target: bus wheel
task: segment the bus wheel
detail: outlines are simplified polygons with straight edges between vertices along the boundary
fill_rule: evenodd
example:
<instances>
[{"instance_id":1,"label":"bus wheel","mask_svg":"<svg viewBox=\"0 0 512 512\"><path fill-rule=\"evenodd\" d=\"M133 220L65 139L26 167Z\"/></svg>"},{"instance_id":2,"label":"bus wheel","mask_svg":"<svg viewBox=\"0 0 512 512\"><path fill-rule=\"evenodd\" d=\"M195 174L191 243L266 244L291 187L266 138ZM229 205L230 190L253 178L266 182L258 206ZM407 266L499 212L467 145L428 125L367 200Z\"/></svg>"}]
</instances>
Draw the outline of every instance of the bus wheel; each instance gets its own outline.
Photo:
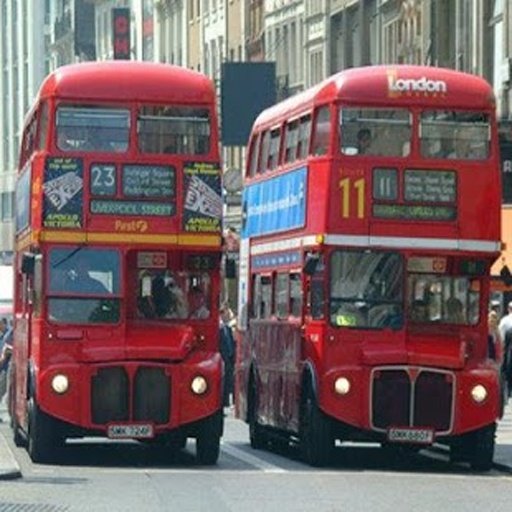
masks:
<instances>
[{"instance_id":1,"label":"bus wheel","mask_svg":"<svg viewBox=\"0 0 512 512\"><path fill-rule=\"evenodd\" d=\"M310 388L302 402L302 407L300 425L300 444L302 456L305 462L316 467L327 465L330 460L334 442L329 418L320 410L313 392Z\"/></svg>"},{"instance_id":2,"label":"bus wheel","mask_svg":"<svg viewBox=\"0 0 512 512\"><path fill-rule=\"evenodd\" d=\"M28 403L28 443L27 450L33 462L40 463L49 462L52 458L54 449L58 446L59 442L56 431L56 426L52 425L51 419L41 411L35 402L32 396Z\"/></svg>"},{"instance_id":3,"label":"bus wheel","mask_svg":"<svg viewBox=\"0 0 512 512\"><path fill-rule=\"evenodd\" d=\"M248 405L248 418L249 432L250 444L253 449L262 449L266 446L266 441L262 426L257 423L257 406L258 402L256 386L254 382L254 378L251 379L250 387Z\"/></svg>"},{"instance_id":4,"label":"bus wheel","mask_svg":"<svg viewBox=\"0 0 512 512\"><path fill-rule=\"evenodd\" d=\"M223 419L222 410L205 421L196 439L196 457L200 465L213 465L217 463L220 451L220 441L222 430Z\"/></svg>"},{"instance_id":5,"label":"bus wheel","mask_svg":"<svg viewBox=\"0 0 512 512\"><path fill-rule=\"evenodd\" d=\"M472 469L479 471L488 471L492 468L495 444L495 440L496 424L494 423L477 431L467 440L470 444L469 460Z\"/></svg>"}]
</instances>

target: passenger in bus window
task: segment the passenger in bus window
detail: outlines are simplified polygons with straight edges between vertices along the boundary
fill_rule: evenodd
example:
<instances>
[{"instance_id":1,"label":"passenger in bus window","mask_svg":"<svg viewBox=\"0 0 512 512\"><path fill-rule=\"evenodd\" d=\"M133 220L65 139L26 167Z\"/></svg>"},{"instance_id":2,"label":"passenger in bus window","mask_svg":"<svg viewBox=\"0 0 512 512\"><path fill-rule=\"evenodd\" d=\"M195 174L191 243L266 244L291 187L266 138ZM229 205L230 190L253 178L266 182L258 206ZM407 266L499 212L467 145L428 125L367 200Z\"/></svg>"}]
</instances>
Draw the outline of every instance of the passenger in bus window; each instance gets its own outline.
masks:
<instances>
[{"instance_id":1,"label":"passenger in bus window","mask_svg":"<svg viewBox=\"0 0 512 512\"><path fill-rule=\"evenodd\" d=\"M428 306L426 302L422 300L414 300L411 305L409 312L409 317L411 321L416 322L427 322L429 319L428 310Z\"/></svg>"},{"instance_id":2,"label":"passenger in bus window","mask_svg":"<svg viewBox=\"0 0 512 512\"><path fill-rule=\"evenodd\" d=\"M209 310L206 303L206 299L205 295L203 291L198 285L192 288L189 301L190 308L189 313L189 318L200 319L208 318L210 314Z\"/></svg>"},{"instance_id":3,"label":"passenger in bus window","mask_svg":"<svg viewBox=\"0 0 512 512\"><path fill-rule=\"evenodd\" d=\"M182 319L187 318L188 314L188 306L187 301L185 295L183 291L173 276L167 276L165 279L165 283L170 293L171 301L170 308L166 316L170 318L177 318Z\"/></svg>"},{"instance_id":4,"label":"passenger in bus window","mask_svg":"<svg viewBox=\"0 0 512 512\"><path fill-rule=\"evenodd\" d=\"M358 131L357 136L357 144L358 154L363 154L367 153L371 144L372 140L370 129L364 128Z\"/></svg>"},{"instance_id":5,"label":"passenger in bus window","mask_svg":"<svg viewBox=\"0 0 512 512\"><path fill-rule=\"evenodd\" d=\"M463 310L463 304L458 298L454 297L450 297L446 303L446 309L447 321L450 323L455 323L459 324L461 323L465 323L465 320Z\"/></svg>"}]
</instances>

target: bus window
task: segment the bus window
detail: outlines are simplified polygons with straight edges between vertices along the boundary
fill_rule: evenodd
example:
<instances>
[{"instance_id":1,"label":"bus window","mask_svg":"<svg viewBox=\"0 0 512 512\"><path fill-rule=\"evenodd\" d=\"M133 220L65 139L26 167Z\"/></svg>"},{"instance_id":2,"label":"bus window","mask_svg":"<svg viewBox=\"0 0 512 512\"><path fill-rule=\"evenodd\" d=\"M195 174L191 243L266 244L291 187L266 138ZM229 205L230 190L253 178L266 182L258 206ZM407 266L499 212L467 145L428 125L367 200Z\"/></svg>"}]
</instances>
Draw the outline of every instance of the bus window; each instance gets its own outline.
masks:
<instances>
[{"instance_id":1,"label":"bus window","mask_svg":"<svg viewBox=\"0 0 512 512\"><path fill-rule=\"evenodd\" d=\"M140 110L138 116L138 147L141 152L146 153L161 154L165 153L174 154L208 154L210 150L210 117L209 110L205 108L158 106L143 106Z\"/></svg>"},{"instance_id":2,"label":"bus window","mask_svg":"<svg viewBox=\"0 0 512 512\"><path fill-rule=\"evenodd\" d=\"M258 134L254 134L251 139L250 146L250 157L249 176L255 176L257 170L259 153L260 149L260 142L261 138Z\"/></svg>"},{"instance_id":3,"label":"bus window","mask_svg":"<svg viewBox=\"0 0 512 512\"><path fill-rule=\"evenodd\" d=\"M267 164L267 170L272 170L276 168L279 164L281 132L281 128L276 128L270 132L270 143Z\"/></svg>"},{"instance_id":4,"label":"bus window","mask_svg":"<svg viewBox=\"0 0 512 512\"><path fill-rule=\"evenodd\" d=\"M58 149L68 152L76 151L95 152L125 152L128 147L130 123L130 113L128 109L105 108L94 106L77 106L68 105L57 108L57 135L56 142Z\"/></svg>"},{"instance_id":5,"label":"bus window","mask_svg":"<svg viewBox=\"0 0 512 512\"><path fill-rule=\"evenodd\" d=\"M40 110L39 134L38 141L38 149L45 149L47 141L48 133L49 122L48 115L48 103L44 102Z\"/></svg>"},{"instance_id":6,"label":"bus window","mask_svg":"<svg viewBox=\"0 0 512 512\"><path fill-rule=\"evenodd\" d=\"M267 166L269 157L270 149L270 131L266 130L260 137L261 141L260 145L261 145L260 153L259 166L259 173L263 173L267 170Z\"/></svg>"},{"instance_id":7,"label":"bus window","mask_svg":"<svg viewBox=\"0 0 512 512\"><path fill-rule=\"evenodd\" d=\"M300 273L291 273L290 276L290 314L294 317L301 317L302 313L303 301L302 285L302 281Z\"/></svg>"},{"instance_id":8,"label":"bus window","mask_svg":"<svg viewBox=\"0 0 512 512\"><path fill-rule=\"evenodd\" d=\"M330 110L328 106L326 106L319 109L315 118L312 148L312 154L318 156L327 154L329 146L330 132L331 134L330 125Z\"/></svg>"},{"instance_id":9,"label":"bus window","mask_svg":"<svg viewBox=\"0 0 512 512\"><path fill-rule=\"evenodd\" d=\"M82 248L55 248L50 250L47 270L49 287L48 313L50 320L59 323L118 323L120 316L120 300L114 297L120 294L120 251L109 249Z\"/></svg>"},{"instance_id":10,"label":"bus window","mask_svg":"<svg viewBox=\"0 0 512 512\"><path fill-rule=\"evenodd\" d=\"M488 115L481 112L464 112L435 110L422 112L419 127L421 156L429 158L443 158L473 160L481 160L489 158L490 124Z\"/></svg>"},{"instance_id":11,"label":"bus window","mask_svg":"<svg viewBox=\"0 0 512 512\"><path fill-rule=\"evenodd\" d=\"M34 115L27 126L24 133L21 145L20 163L20 167L22 167L28 159L29 159L35 148L36 137L37 129L37 117L38 116Z\"/></svg>"},{"instance_id":12,"label":"bus window","mask_svg":"<svg viewBox=\"0 0 512 512\"><path fill-rule=\"evenodd\" d=\"M303 159L307 157L309 150L309 146L311 131L311 117L312 116L308 115L300 119L299 124L299 133L297 151L297 159Z\"/></svg>"},{"instance_id":13,"label":"bus window","mask_svg":"<svg viewBox=\"0 0 512 512\"><path fill-rule=\"evenodd\" d=\"M261 276L261 301L260 318L270 318L272 311L272 281L271 276Z\"/></svg>"},{"instance_id":14,"label":"bus window","mask_svg":"<svg viewBox=\"0 0 512 512\"><path fill-rule=\"evenodd\" d=\"M274 305L275 303L274 314L279 318L287 318L289 314L289 276L288 272L277 273L274 283Z\"/></svg>"},{"instance_id":15,"label":"bus window","mask_svg":"<svg viewBox=\"0 0 512 512\"><path fill-rule=\"evenodd\" d=\"M341 108L339 117L341 150L344 155L354 155L361 154L360 141L362 134L368 134L368 143L365 147L364 154L375 156L408 156L411 147L412 125L412 115L407 109L397 109Z\"/></svg>"},{"instance_id":16,"label":"bus window","mask_svg":"<svg viewBox=\"0 0 512 512\"><path fill-rule=\"evenodd\" d=\"M285 146L284 162L289 163L295 161L297 156L297 152L299 129L299 124L298 120L290 122L286 125Z\"/></svg>"},{"instance_id":17,"label":"bus window","mask_svg":"<svg viewBox=\"0 0 512 512\"><path fill-rule=\"evenodd\" d=\"M390 252L356 251L345 251L339 250L334 252L331 258L330 275L330 304L331 324L338 326L368 328L380 328L384 327L399 328L402 324L402 286L403 264L399 254Z\"/></svg>"},{"instance_id":18,"label":"bus window","mask_svg":"<svg viewBox=\"0 0 512 512\"><path fill-rule=\"evenodd\" d=\"M479 300L479 287L475 285L475 280L467 277L424 274L408 274L408 288L409 292L408 303L408 316L410 321L414 323L429 323L434 322L439 323L473 325L477 323L479 315L477 309Z\"/></svg>"}]
</instances>

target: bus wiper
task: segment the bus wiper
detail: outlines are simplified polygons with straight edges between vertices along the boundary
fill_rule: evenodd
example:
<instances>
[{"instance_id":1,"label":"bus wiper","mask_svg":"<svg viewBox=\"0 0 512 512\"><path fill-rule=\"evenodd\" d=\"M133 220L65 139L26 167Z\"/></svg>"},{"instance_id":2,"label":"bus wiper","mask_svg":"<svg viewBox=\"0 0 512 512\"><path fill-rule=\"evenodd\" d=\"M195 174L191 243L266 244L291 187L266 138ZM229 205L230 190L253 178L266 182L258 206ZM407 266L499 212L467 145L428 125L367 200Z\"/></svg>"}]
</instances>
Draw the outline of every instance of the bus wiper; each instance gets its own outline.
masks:
<instances>
[{"instance_id":1,"label":"bus wiper","mask_svg":"<svg viewBox=\"0 0 512 512\"><path fill-rule=\"evenodd\" d=\"M80 245L66 256L54 264L52 265L52 269L59 267L62 264L70 259L85 247L85 245Z\"/></svg>"}]
</instances>

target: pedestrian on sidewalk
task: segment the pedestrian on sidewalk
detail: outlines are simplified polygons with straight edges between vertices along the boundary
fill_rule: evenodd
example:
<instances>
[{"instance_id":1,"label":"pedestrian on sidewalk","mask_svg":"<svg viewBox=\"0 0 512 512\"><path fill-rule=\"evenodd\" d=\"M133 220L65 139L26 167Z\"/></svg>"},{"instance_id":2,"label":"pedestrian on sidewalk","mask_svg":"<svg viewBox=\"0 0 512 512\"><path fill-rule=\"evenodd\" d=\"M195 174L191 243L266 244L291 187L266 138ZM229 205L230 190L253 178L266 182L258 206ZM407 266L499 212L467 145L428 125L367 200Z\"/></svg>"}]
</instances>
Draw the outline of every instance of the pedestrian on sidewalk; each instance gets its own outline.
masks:
<instances>
[{"instance_id":1,"label":"pedestrian on sidewalk","mask_svg":"<svg viewBox=\"0 0 512 512\"><path fill-rule=\"evenodd\" d=\"M503 370L507 380L509 391L512 390L512 353L511 355L512 347L512 301L508 303L507 309L508 313L499 321L499 332L504 345L503 349L504 353L503 358Z\"/></svg>"},{"instance_id":2,"label":"pedestrian on sidewalk","mask_svg":"<svg viewBox=\"0 0 512 512\"><path fill-rule=\"evenodd\" d=\"M221 307L220 316L220 350L221 356L224 362L224 375L223 398L223 403L224 407L230 407L232 396L234 392L234 372L236 348L232 329L230 325L233 316L234 316L229 306L225 305Z\"/></svg>"}]
</instances>

